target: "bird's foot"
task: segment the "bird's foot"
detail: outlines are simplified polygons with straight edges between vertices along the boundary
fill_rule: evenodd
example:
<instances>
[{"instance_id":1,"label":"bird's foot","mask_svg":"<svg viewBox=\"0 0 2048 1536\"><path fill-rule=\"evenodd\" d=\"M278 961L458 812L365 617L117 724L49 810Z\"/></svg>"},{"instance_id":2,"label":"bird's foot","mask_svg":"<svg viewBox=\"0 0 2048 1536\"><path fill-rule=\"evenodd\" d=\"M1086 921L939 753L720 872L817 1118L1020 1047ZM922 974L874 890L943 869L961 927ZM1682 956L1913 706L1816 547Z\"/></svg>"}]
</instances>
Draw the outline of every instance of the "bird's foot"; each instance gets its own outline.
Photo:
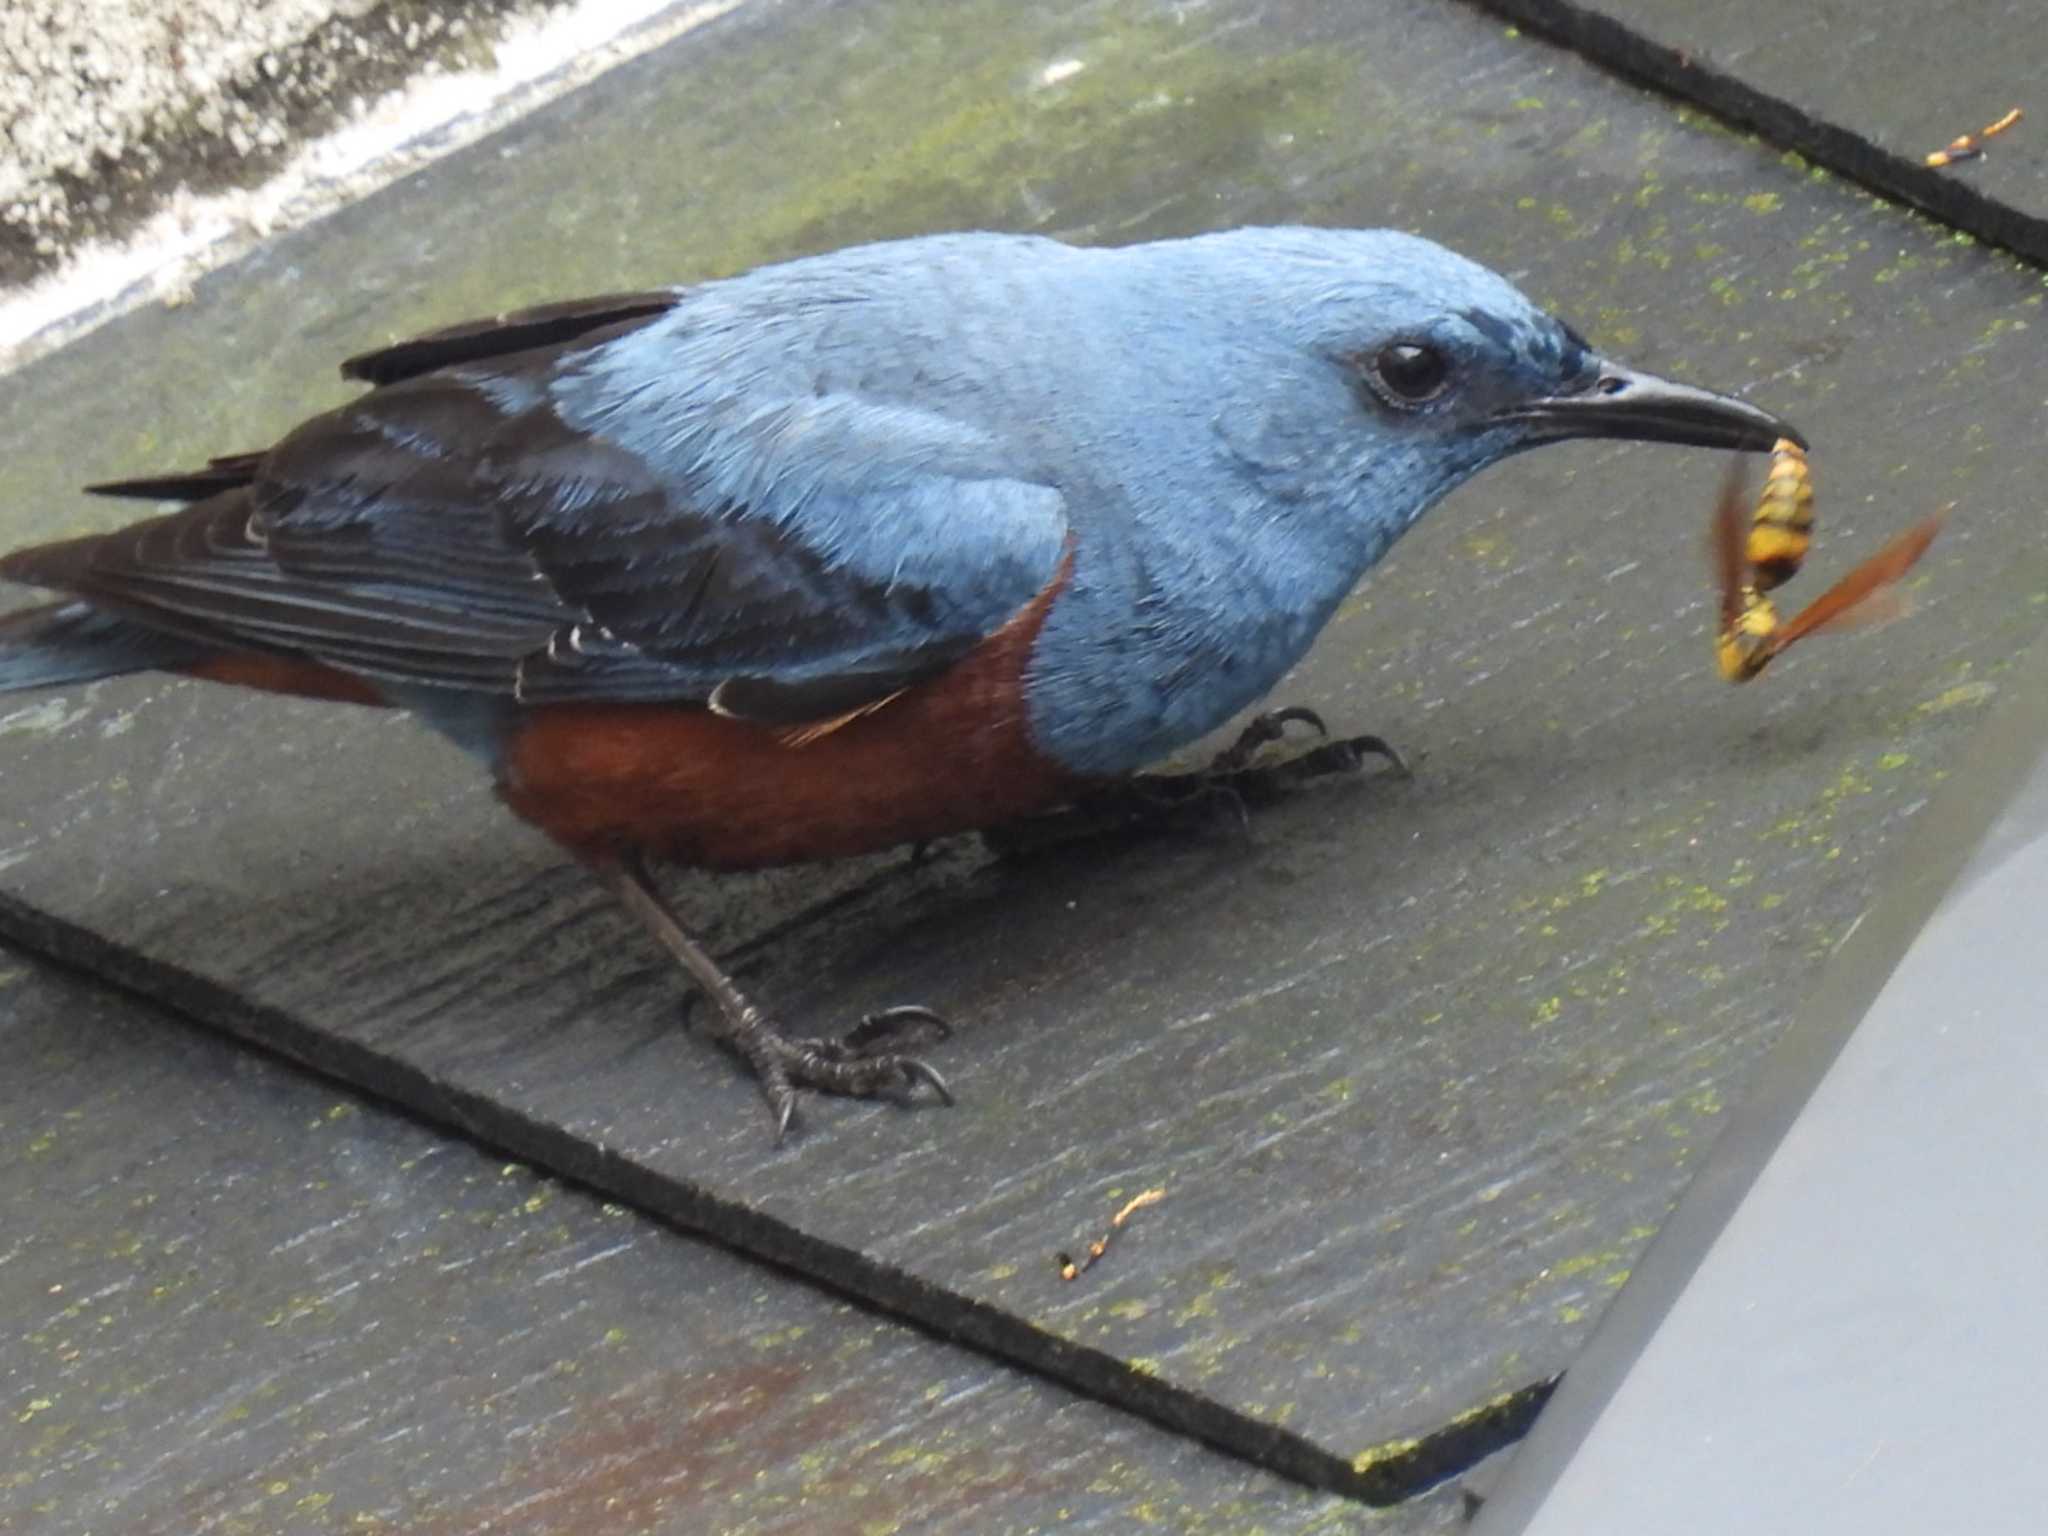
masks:
<instances>
[{"instance_id":1,"label":"bird's foot","mask_svg":"<svg viewBox=\"0 0 2048 1536\"><path fill-rule=\"evenodd\" d=\"M1400 777L1409 777L1409 768L1395 749L1380 736L1367 734L1331 740L1322 718L1311 708L1292 706L1259 715L1250 721L1235 741L1202 768L1186 772L1142 774L1102 787L1062 810L983 830L983 839L1000 854L1018 858L1088 838L1211 824L1222 816L1242 831L1249 828L1249 806L1274 802L1288 790L1319 777L1359 771L1368 755L1383 757ZM1290 724L1307 725L1326 740L1292 756L1260 762L1261 749L1284 739Z\"/></svg>"},{"instance_id":2,"label":"bird's foot","mask_svg":"<svg viewBox=\"0 0 2048 1536\"><path fill-rule=\"evenodd\" d=\"M1403 757L1383 738L1371 733L1333 740L1321 715L1306 706L1291 706L1254 716L1231 746L1220 752L1200 774L1181 777L1205 777L1213 782L1225 783L1240 793L1261 788L1278 790L1327 774L1358 771L1369 753L1384 758L1399 777L1411 776ZM1255 761L1263 747L1284 740L1288 724L1307 724L1323 742L1301 753L1265 765Z\"/></svg>"},{"instance_id":3,"label":"bird's foot","mask_svg":"<svg viewBox=\"0 0 2048 1536\"><path fill-rule=\"evenodd\" d=\"M1206 767L1189 773L1142 775L1132 782L1169 804L1194 805L1226 798L1235 805L1241 822L1247 805L1268 803L1294 787L1319 777L1360 771L1368 754L1384 758L1399 777L1410 776L1405 760L1381 737L1369 733L1332 740L1321 716L1308 707L1292 706L1254 716L1231 745L1216 755ZM1286 739L1288 725L1305 724L1324 740L1291 756L1260 762L1262 749Z\"/></svg>"},{"instance_id":4,"label":"bird's foot","mask_svg":"<svg viewBox=\"0 0 2048 1536\"><path fill-rule=\"evenodd\" d=\"M906 1035L923 1031L934 1044L951 1036L950 1026L937 1014L920 1006L899 1006L869 1014L839 1039L786 1036L758 1010L748 1007L724 1039L750 1065L768 1102L779 1146L792 1122L801 1090L805 1089L858 1098L909 1098L921 1083L928 1085L949 1106L954 1099L943 1077L920 1057L897 1047Z\"/></svg>"},{"instance_id":5,"label":"bird's foot","mask_svg":"<svg viewBox=\"0 0 2048 1536\"><path fill-rule=\"evenodd\" d=\"M1233 743L1213 757L1206 772L1212 777L1233 774L1247 769L1265 745L1285 740L1287 725L1299 723L1309 726L1316 736L1328 740L1329 730L1318 712L1306 706L1289 706L1281 709L1259 714L1247 724Z\"/></svg>"},{"instance_id":6,"label":"bird's foot","mask_svg":"<svg viewBox=\"0 0 2048 1536\"><path fill-rule=\"evenodd\" d=\"M597 873L658 942L676 958L715 1007L719 1038L750 1064L773 1116L777 1145L782 1142L793 1119L800 1091L808 1089L854 1097L909 1099L920 1084L928 1084L943 1102L954 1102L941 1074L919 1057L899 1048L907 1034L922 1029L933 1043L950 1037L950 1026L931 1010L917 1006L894 1007L869 1014L839 1039L789 1037L738 989L733 980L670 910L639 858L628 852L597 865Z\"/></svg>"}]
</instances>

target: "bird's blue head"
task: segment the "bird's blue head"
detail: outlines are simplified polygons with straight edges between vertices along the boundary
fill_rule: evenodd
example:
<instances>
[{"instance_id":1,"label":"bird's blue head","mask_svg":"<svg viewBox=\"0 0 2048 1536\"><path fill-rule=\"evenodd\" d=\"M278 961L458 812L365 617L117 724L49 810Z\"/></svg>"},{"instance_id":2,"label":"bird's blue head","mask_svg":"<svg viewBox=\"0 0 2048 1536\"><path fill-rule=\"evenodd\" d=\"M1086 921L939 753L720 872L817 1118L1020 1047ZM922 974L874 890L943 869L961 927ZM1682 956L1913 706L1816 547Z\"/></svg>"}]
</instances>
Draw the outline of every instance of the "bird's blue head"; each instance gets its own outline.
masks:
<instances>
[{"instance_id":1,"label":"bird's blue head","mask_svg":"<svg viewBox=\"0 0 2048 1536\"><path fill-rule=\"evenodd\" d=\"M1375 514L1400 528L1470 474L1512 453L1571 438L1630 439L1739 450L1767 451L1780 436L1804 443L1792 426L1747 402L1632 370L1598 354L1571 327L1544 311L1499 275L1428 240L1391 231L1264 229L1207 237L1228 248L1226 265L1263 294L1258 324L1278 330L1290 355L1296 417L1292 431L1279 418L1290 409L1268 393L1249 432L1244 413L1235 432L1250 461L1305 463L1302 426L1315 420L1330 483L1349 478ZM1328 436L1333 411L1350 423L1340 442ZM1261 429L1273 434L1262 447L1251 440Z\"/></svg>"},{"instance_id":2,"label":"bird's blue head","mask_svg":"<svg viewBox=\"0 0 2048 1536\"><path fill-rule=\"evenodd\" d=\"M1029 686L1033 727L1046 750L1079 773L1124 773L1212 729L1265 692L1305 651L1355 582L1421 514L1465 478L1513 452L1572 437L1634 438L1750 451L1797 433L1755 406L1620 368L1494 273L1424 239L1385 231L1241 229L1070 258L1089 281L1091 351L1045 346L1046 313L1017 308L1018 359L1043 358L1057 440L1108 462L1114 514L1079 532L1083 563L1040 632ZM1101 552L1119 541L1135 555L1119 561ZM1077 517L1096 505L1076 496Z\"/></svg>"}]
</instances>

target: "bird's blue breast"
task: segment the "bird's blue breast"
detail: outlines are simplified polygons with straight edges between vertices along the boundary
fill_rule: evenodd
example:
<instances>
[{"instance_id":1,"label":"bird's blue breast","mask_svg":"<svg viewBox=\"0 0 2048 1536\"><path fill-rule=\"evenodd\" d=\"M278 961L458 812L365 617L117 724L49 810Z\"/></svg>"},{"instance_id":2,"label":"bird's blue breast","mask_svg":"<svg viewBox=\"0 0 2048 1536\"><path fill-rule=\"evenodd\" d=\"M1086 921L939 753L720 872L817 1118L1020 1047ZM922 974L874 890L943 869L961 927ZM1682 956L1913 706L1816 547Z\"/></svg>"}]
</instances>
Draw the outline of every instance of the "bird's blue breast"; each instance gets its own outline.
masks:
<instances>
[{"instance_id":1,"label":"bird's blue breast","mask_svg":"<svg viewBox=\"0 0 2048 1536\"><path fill-rule=\"evenodd\" d=\"M1277 345L1259 325L1220 332L1194 292L1172 283L1103 297L1103 314L1075 313L1068 356L1087 361L1066 380L1050 428L1081 437L1080 422L1115 421L1118 430L1094 435L1065 461L1085 468L1088 482L1066 487L1076 547L1075 572L1042 631L1025 683L1032 732L1044 751L1073 772L1104 776L1129 773L1209 732L1265 694L1303 654L1360 576L1453 480L1417 446L1380 433L1352 395L1353 384L1325 357Z\"/></svg>"},{"instance_id":2,"label":"bird's blue breast","mask_svg":"<svg viewBox=\"0 0 2048 1536\"><path fill-rule=\"evenodd\" d=\"M1033 653L1024 688L1033 737L1047 755L1076 773L1110 776L1134 771L1214 729L1262 696L1301 658L1376 551L1319 554L1311 543L1281 538L1233 544L1198 532L1171 539L1143 523L1078 531L1074 574L1049 615ZM1392 535L1375 539L1382 551Z\"/></svg>"}]
</instances>

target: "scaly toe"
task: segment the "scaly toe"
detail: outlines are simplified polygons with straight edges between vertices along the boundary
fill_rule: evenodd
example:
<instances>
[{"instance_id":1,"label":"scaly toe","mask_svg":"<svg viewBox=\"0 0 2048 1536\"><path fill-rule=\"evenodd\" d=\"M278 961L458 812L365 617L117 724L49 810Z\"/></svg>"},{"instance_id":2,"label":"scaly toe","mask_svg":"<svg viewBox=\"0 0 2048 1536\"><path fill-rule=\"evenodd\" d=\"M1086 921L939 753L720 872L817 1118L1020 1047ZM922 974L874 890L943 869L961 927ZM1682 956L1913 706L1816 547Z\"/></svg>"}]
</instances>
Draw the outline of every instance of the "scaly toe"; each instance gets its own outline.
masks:
<instances>
[{"instance_id":1,"label":"scaly toe","mask_svg":"<svg viewBox=\"0 0 2048 1536\"><path fill-rule=\"evenodd\" d=\"M944 1103L954 1103L953 1095L942 1076L921 1057L898 1051L850 1050L844 1041L807 1039L786 1041L791 1050L786 1066L789 1081L799 1088L856 1098L901 1097L907 1100L921 1082L929 1084Z\"/></svg>"},{"instance_id":2,"label":"scaly toe","mask_svg":"<svg viewBox=\"0 0 2048 1536\"><path fill-rule=\"evenodd\" d=\"M936 1043L952 1033L945 1020L927 1008L906 1005L867 1015L841 1039L787 1037L757 1013L727 1041L755 1072L774 1125L777 1145L782 1144L794 1122L801 1094L808 1090L856 1098L889 1098L907 1103L924 1084L945 1104L955 1103L949 1086L939 1072L920 1057L882 1046L908 1029L926 1031Z\"/></svg>"}]
</instances>

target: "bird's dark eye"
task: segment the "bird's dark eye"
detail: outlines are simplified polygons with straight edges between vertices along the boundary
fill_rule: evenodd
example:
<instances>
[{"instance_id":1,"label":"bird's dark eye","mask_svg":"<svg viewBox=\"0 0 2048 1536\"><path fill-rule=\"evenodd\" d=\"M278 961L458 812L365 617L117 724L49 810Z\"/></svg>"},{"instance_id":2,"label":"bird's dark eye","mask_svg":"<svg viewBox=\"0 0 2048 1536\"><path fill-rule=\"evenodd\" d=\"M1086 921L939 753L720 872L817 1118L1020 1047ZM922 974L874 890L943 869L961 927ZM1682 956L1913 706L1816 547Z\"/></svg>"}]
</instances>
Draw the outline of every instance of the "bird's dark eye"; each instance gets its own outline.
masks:
<instances>
[{"instance_id":1,"label":"bird's dark eye","mask_svg":"<svg viewBox=\"0 0 2048 1536\"><path fill-rule=\"evenodd\" d=\"M1371 367L1375 380L1396 403L1421 404L1442 393L1449 376L1449 364L1442 353L1431 347L1413 343L1396 343L1383 348L1372 360Z\"/></svg>"}]
</instances>

